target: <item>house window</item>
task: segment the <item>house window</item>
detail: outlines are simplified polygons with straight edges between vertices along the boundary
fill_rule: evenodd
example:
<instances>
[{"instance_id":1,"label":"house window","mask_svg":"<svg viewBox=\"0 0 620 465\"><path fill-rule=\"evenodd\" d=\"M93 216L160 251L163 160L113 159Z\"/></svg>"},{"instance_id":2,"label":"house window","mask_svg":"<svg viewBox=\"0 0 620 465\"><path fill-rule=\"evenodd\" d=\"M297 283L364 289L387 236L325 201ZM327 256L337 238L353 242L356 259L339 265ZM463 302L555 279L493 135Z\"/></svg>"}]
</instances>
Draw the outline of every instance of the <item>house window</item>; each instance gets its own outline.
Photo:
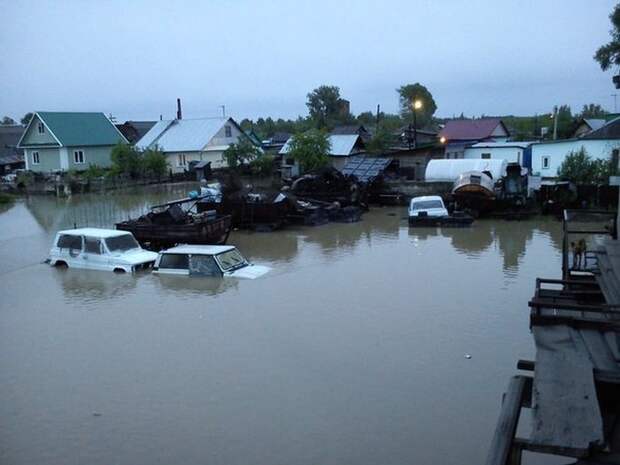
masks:
<instances>
[{"instance_id":1,"label":"house window","mask_svg":"<svg viewBox=\"0 0 620 465\"><path fill-rule=\"evenodd\" d=\"M182 166L186 166L187 163L185 154L179 154L178 157L177 165L181 167Z\"/></svg>"},{"instance_id":2,"label":"house window","mask_svg":"<svg viewBox=\"0 0 620 465\"><path fill-rule=\"evenodd\" d=\"M542 169L548 169L550 165L550 157L548 156L543 156L542 159Z\"/></svg>"},{"instance_id":3,"label":"house window","mask_svg":"<svg viewBox=\"0 0 620 465\"><path fill-rule=\"evenodd\" d=\"M74 163L77 164L83 164L84 162L84 152L80 150L78 151L74 151Z\"/></svg>"},{"instance_id":4,"label":"house window","mask_svg":"<svg viewBox=\"0 0 620 465\"><path fill-rule=\"evenodd\" d=\"M225 137L229 138L232 137L232 133L231 126L227 125L225 127Z\"/></svg>"},{"instance_id":5,"label":"house window","mask_svg":"<svg viewBox=\"0 0 620 465\"><path fill-rule=\"evenodd\" d=\"M43 123L41 122L39 122L37 128L39 134L44 134L45 132L45 127Z\"/></svg>"},{"instance_id":6,"label":"house window","mask_svg":"<svg viewBox=\"0 0 620 465\"><path fill-rule=\"evenodd\" d=\"M32 163L36 165L40 164L40 160L39 153L38 151L34 151L33 153L32 151Z\"/></svg>"},{"instance_id":7,"label":"house window","mask_svg":"<svg viewBox=\"0 0 620 465\"><path fill-rule=\"evenodd\" d=\"M481 159L489 159L491 158L491 154L489 153L482 153L481 155Z\"/></svg>"}]
</instances>

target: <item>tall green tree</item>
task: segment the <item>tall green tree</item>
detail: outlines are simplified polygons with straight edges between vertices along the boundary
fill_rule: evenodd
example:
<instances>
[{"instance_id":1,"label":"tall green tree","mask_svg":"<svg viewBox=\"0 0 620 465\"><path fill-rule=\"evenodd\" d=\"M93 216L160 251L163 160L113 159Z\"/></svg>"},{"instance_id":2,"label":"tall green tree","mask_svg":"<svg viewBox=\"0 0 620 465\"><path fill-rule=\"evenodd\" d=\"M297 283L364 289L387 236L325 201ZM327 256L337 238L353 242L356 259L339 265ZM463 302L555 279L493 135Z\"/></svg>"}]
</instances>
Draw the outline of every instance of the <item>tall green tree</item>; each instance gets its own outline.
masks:
<instances>
[{"instance_id":1,"label":"tall green tree","mask_svg":"<svg viewBox=\"0 0 620 465\"><path fill-rule=\"evenodd\" d=\"M400 113L402 118L408 122L414 123L413 111L415 111L415 122L417 128L422 128L430 124L437 107L432 95L426 87L419 83L404 85L397 89L399 96ZM421 103L421 107L416 109L414 107L417 101Z\"/></svg>"},{"instance_id":2,"label":"tall green tree","mask_svg":"<svg viewBox=\"0 0 620 465\"><path fill-rule=\"evenodd\" d=\"M341 108L340 97L340 89L336 86L322 85L307 94L307 105L311 118L319 129L326 127L338 120L339 113Z\"/></svg>"},{"instance_id":3,"label":"tall green tree","mask_svg":"<svg viewBox=\"0 0 620 465\"><path fill-rule=\"evenodd\" d=\"M597 49L594 58L599 64L602 70L605 71L609 69L612 65L620 65L620 4L617 3L609 17L612 24L612 29L610 30L611 40L606 44Z\"/></svg>"},{"instance_id":4,"label":"tall green tree","mask_svg":"<svg viewBox=\"0 0 620 465\"><path fill-rule=\"evenodd\" d=\"M329 154L331 147L328 137L323 131L312 129L302 133L295 134L289 143L289 156L298 161L301 167L304 172L324 167L329 164Z\"/></svg>"},{"instance_id":5,"label":"tall green tree","mask_svg":"<svg viewBox=\"0 0 620 465\"><path fill-rule=\"evenodd\" d=\"M367 145L367 151L372 154L383 154L392 147L395 141L393 134L382 125L379 125L372 138Z\"/></svg>"},{"instance_id":6,"label":"tall green tree","mask_svg":"<svg viewBox=\"0 0 620 465\"><path fill-rule=\"evenodd\" d=\"M590 103L591 104L584 105L581 112L580 117L583 118L603 118L609 113L598 104Z\"/></svg>"},{"instance_id":7,"label":"tall green tree","mask_svg":"<svg viewBox=\"0 0 620 465\"><path fill-rule=\"evenodd\" d=\"M0 121L0 125L15 125L16 123L16 121L12 118L8 116L4 116L2 120Z\"/></svg>"},{"instance_id":8,"label":"tall green tree","mask_svg":"<svg viewBox=\"0 0 620 465\"><path fill-rule=\"evenodd\" d=\"M133 178L139 177L141 169L141 158L139 153L130 145L118 142L118 144L114 146L111 152L112 168L112 172L119 175L124 175Z\"/></svg>"},{"instance_id":9,"label":"tall green tree","mask_svg":"<svg viewBox=\"0 0 620 465\"><path fill-rule=\"evenodd\" d=\"M262 152L246 137L240 137L237 143L232 144L222 153L222 159L226 162L228 167L232 169L236 169L241 166L254 160L260 156Z\"/></svg>"},{"instance_id":10,"label":"tall green tree","mask_svg":"<svg viewBox=\"0 0 620 465\"><path fill-rule=\"evenodd\" d=\"M571 137L576 127L577 122L576 118L573 117L571 109L569 105L561 105L557 111L557 139L563 139ZM553 131L553 125L550 129L551 136Z\"/></svg>"}]
</instances>

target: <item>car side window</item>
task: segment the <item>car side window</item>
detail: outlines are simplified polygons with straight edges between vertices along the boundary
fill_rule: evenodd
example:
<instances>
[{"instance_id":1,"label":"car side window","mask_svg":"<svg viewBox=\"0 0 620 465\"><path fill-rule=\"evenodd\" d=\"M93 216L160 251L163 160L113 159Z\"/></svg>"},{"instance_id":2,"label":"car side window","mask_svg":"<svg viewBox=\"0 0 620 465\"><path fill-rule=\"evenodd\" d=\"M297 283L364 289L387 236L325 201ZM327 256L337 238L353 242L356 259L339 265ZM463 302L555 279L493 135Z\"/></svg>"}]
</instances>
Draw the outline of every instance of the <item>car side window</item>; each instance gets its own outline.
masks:
<instances>
[{"instance_id":1,"label":"car side window","mask_svg":"<svg viewBox=\"0 0 620 465\"><path fill-rule=\"evenodd\" d=\"M62 249L77 250L82 250L82 237L74 235L60 235L57 243L57 247Z\"/></svg>"},{"instance_id":2,"label":"car side window","mask_svg":"<svg viewBox=\"0 0 620 465\"><path fill-rule=\"evenodd\" d=\"M213 256L207 255L192 255L190 258L190 274L200 275L205 276L221 276L222 273Z\"/></svg>"},{"instance_id":3,"label":"car side window","mask_svg":"<svg viewBox=\"0 0 620 465\"><path fill-rule=\"evenodd\" d=\"M189 265L189 260L187 254L163 254L159 264L159 269L178 269L187 270Z\"/></svg>"},{"instance_id":4,"label":"car side window","mask_svg":"<svg viewBox=\"0 0 620 465\"><path fill-rule=\"evenodd\" d=\"M88 237L84 237L84 248L85 252L93 254L104 254L102 244L100 239L96 238Z\"/></svg>"}]
</instances>

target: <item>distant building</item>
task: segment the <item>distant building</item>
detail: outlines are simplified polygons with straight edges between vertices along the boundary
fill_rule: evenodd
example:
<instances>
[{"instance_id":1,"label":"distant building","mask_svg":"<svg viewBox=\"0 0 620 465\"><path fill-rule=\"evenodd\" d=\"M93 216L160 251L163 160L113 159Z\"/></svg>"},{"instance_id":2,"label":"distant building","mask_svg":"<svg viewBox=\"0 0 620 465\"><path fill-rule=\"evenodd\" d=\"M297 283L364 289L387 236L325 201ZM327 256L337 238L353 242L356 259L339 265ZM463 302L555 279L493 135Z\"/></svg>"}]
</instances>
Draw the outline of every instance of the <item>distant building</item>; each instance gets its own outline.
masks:
<instances>
[{"instance_id":1,"label":"distant building","mask_svg":"<svg viewBox=\"0 0 620 465\"><path fill-rule=\"evenodd\" d=\"M201 119L179 119L159 121L137 142L136 147L143 150L157 146L166 156L170 168L174 173L188 171L190 162L195 161L201 161L210 162L213 169L227 167L226 163L223 159L222 154L231 144L236 143L243 137L248 137L233 118L203 118Z\"/></svg>"},{"instance_id":2,"label":"distant building","mask_svg":"<svg viewBox=\"0 0 620 465\"><path fill-rule=\"evenodd\" d=\"M12 171L16 169L25 168L25 165L23 149L17 147L19 141L24 131L24 126L18 125L0 125L0 175Z\"/></svg>"},{"instance_id":3,"label":"distant building","mask_svg":"<svg viewBox=\"0 0 620 465\"><path fill-rule=\"evenodd\" d=\"M500 118L482 118L471 120L466 119L460 120L449 120L439 134L440 142L445 146L445 158L450 159L464 158L465 147L480 142L506 142L510 136L509 130Z\"/></svg>"},{"instance_id":4,"label":"distant building","mask_svg":"<svg viewBox=\"0 0 620 465\"><path fill-rule=\"evenodd\" d=\"M332 134L328 137L330 144L330 151L329 156L331 166L339 170L343 168L348 158L365 152L365 144L361 136L357 134ZM287 156L292 138L289 139L279 152L282 157L282 175L285 177L296 176L300 174L300 167L296 160Z\"/></svg>"},{"instance_id":5,"label":"distant building","mask_svg":"<svg viewBox=\"0 0 620 465\"><path fill-rule=\"evenodd\" d=\"M538 142L531 145L532 155L532 174L547 178L555 178L561 165L569 154L584 149L591 158L595 159L612 160L614 164L618 166L620 150L620 117L610 121L598 129L590 132L579 138Z\"/></svg>"},{"instance_id":6,"label":"distant building","mask_svg":"<svg viewBox=\"0 0 620 465\"><path fill-rule=\"evenodd\" d=\"M572 138L578 138L583 136L595 130L599 129L606 124L606 119L597 119L585 118L581 119L572 135Z\"/></svg>"},{"instance_id":7,"label":"distant building","mask_svg":"<svg viewBox=\"0 0 620 465\"><path fill-rule=\"evenodd\" d=\"M97 112L36 112L26 128L18 144L18 148L23 149L26 168L33 171L40 172L66 171L72 169L80 171L86 169L91 165L102 167L111 167L111 150L118 142L128 142L104 113Z\"/></svg>"},{"instance_id":8,"label":"distant building","mask_svg":"<svg viewBox=\"0 0 620 465\"><path fill-rule=\"evenodd\" d=\"M330 135L359 135L366 144L372 139L372 134L368 131L364 125L358 124L354 124L352 125L344 125L335 127L330 133Z\"/></svg>"},{"instance_id":9,"label":"distant building","mask_svg":"<svg viewBox=\"0 0 620 465\"><path fill-rule=\"evenodd\" d=\"M531 169L531 146L535 141L509 141L505 142L481 142L467 146L464 150L464 159L500 159L504 160L508 163L517 163L523 167Z\"/></svg>"},{"instance_id":10,"label":"distant building","mask_svg":"<svg viewBox=\"0 0 620 465\"><path fill-rule=\"evenodd\" d=\"M147 133L156 123L156 121L127 121L124 123L115 125L129 143L133 145Z\"/></svg>"}]
</instances>

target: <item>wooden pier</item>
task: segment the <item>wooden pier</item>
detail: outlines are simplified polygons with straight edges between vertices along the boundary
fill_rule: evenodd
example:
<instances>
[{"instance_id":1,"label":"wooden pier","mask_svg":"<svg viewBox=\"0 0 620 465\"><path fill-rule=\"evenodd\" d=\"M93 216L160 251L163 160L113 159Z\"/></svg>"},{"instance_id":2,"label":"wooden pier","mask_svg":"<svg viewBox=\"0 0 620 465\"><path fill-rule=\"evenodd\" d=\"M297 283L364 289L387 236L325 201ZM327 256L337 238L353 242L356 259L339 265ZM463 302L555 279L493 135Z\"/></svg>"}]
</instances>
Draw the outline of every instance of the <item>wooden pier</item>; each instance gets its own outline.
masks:
<instances>
[{"instance_id":1,"label":"wooden pier","mask_svg":"<svg viewBox=\"0 0 620 465\"><path fill-rule=\"evenodd\" d=\"M562 280L537 278L535 294L530 303L530 326L536 346L536 361L519 361L516 367L534 374L518 375L512 378L505 394L500 415L487 460L487 465L520 465L523 450L572 458L571 464L587 465L602 464L620 464L620 243L617 239L615 228L615 213L601 212L565 212ZM590 243L587 253L589 263L577 269L572 268L570 253L570 237L582 237L586 235L596 238L596 243ZM516 432L522 408L532 409L531 431L528 438L517 437Z\"/></svg>"}]
</instances>

